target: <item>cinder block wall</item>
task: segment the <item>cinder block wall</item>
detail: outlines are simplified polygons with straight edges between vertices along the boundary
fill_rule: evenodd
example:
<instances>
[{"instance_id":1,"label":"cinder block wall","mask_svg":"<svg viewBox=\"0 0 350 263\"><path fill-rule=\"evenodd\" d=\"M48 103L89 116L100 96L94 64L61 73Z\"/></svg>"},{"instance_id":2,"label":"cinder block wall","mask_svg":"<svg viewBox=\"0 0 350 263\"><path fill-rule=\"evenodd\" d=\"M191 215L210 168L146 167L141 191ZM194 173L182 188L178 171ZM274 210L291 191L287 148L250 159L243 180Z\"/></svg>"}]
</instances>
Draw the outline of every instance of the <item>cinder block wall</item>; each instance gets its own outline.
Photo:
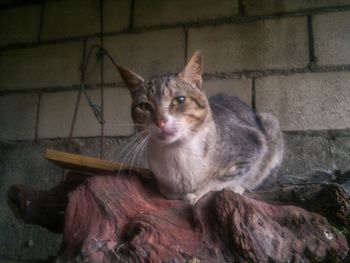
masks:
<instances>
[{"instance_id":1,"label":"cinder block wall","mask_svg":"<svg viewBox=\"0 0 350 263\"><path fill-rule=\"evenodd\" d=\"M81 75L80 68L84 52L99 41L100 24L103 20L105 47L120 64L127 66L146 78L155 75L173 74L179 72L195 50L201 49L205 59L205 88L209 95L221 91L240 97L258 111L269 111L277 116L285 133L287 149L283 173L300 173L311 168L335 168L345 170L350 166L350 0L166 0L104 0L102 20L98 1L74 0L54 0L34 5L11 5L11 1L0 1L0 134L0 258L23 259L39 259L54 255L58 249L61 236L52 234L38 227L22 224L9 209L5 192L12 183L23 183L34 187L49 188L60 180L63 171L42 159L44 148L65 149L71 123ZM105 159L115 159L120 149L119 143L133 134L129 110L130 97L119 76L110 62L106 61L104 67L105 87ZM86 98L82 97L74 134L73 151L98 156L100 128L89 107ZM87 91L93 100L100 102L100 75L94 54L87 82L91 88Z\"/></svg>"}]
</instances>

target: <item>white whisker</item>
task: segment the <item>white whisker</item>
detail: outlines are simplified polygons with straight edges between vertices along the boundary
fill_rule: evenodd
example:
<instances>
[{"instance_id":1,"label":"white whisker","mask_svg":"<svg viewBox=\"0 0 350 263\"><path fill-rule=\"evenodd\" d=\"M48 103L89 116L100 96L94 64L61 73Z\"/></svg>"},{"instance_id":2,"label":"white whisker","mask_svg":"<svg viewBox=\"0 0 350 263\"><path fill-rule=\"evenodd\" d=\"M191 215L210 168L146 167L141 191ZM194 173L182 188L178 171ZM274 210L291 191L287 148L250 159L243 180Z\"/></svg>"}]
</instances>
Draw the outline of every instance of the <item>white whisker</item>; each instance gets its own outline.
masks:
<instances>
[{"instance_id":1,"label":"white whisker","mask_svg":"<svg viewBox=\"0 0 350 263\"><path fill-rule=\"evenodd\" d=\"M117 157L117 160L119 160L119 159L122 155L129 147L130 146L136 142L137 140L141 139L145 132L141 132L139 133L138 133L131 137L130 140L129 140L125 142L126 146L125 144L122 149L119 153Z\"/></svg>"},{"instance_id":2,"label":"white whisker","mask_svg":"<svg viewBox=\"0 0 350 263\"><path fill-rule=\"evenodd\" d=\"M144 138L141 142L139 142L136 148L135 149L132 160L130 164L130 167L133 167L134 161L136 160L137 154L139 154L141 149L146 141L147 141L148 137ZM129 175L130 177L131 175L131 170L130 168Z\"/></svg>"},{"instance_id":3,"label":"white whisker","mask_svg":"<svg viewBox=\"0 0 350 263\"><path fill-rule=\"evenodd\" d=\"M140 160L141 160L144 149L147 147L150 137L150 136L149 134L146 138L145 142L142 147L138 160L137 164L137 168L140 168Z\"/></svg>"},{"instance_id":4,"label":"white whisker","mask_svg":"<svg viewBox=\"0 0 350 263\"><path fill-rule=\"evenodd\" d=\"M127 159L130 154L134 151L135 151L139 144L140 140L142 140L142 135L144 134L141 134L138 138L137 136L135 143L134 141L134 145L131 146L129 150L124 157L121 163L120 169L119 169L117 177L118 176L119 176L121 171L123 168L124 164L128 163L127 162ZM129 144L128 144L129 146L131 145Z\"/></svg>"}]
</instances>

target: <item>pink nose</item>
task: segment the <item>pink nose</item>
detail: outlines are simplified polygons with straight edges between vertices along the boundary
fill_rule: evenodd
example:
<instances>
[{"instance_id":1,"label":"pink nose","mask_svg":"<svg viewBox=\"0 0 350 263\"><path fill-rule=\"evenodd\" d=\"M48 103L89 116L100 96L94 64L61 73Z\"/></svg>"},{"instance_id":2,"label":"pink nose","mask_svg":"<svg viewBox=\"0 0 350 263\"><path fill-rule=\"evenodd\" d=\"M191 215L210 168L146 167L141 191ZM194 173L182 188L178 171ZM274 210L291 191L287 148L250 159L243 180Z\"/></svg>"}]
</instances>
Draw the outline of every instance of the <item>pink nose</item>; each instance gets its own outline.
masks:
<instances>
[{"instance_id":1,"label":"pink nose","mask_svg":"<svg viewBox=\"0 0 350 263\"><path fill-rule=\"evenodd\" d=\"M155 122L158 127L162 129L163 128L165 127L166 121L165 119L160 119L162 120L156 120Z\"/></svg>"}]
</instances>

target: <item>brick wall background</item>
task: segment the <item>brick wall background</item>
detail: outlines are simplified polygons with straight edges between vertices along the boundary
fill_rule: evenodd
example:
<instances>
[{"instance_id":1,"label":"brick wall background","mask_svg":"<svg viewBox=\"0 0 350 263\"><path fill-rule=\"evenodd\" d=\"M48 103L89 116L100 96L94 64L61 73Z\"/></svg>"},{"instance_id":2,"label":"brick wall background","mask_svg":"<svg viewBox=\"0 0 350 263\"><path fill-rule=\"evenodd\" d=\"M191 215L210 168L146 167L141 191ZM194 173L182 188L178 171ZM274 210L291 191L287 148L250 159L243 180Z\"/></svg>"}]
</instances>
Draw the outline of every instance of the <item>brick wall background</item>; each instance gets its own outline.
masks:
<instances>
[{"instance_id":1,"label":"brick wall background","mask_svg":"<svg viewBox=\"0 0 350 263\"><path fill-rule=\"evenodd\" d=\"M145 77L178 73L195 50L202 49L205 61L205 88L209 95L221 91L240 97L258 111L270 111L278 117L285 134L287 150L282 173L300 173L308 169L324 168L349 169L350 163L350 0L145 0L104 0L103 8L104 42L106 48L120 64L127 66ZM41 259L54 255L58 250L61 236L50 233L44 229L22 223L10 211L5 191L12 183L21 183L41 188L49 188L60 180L63 171L42 159L45 148L65 149L80 80L80 67L85 49L98 42L101 19L99 1L71 0L32 1L39 4L12 4L19 1L1 0L0 5L0 231L0 258L21 259ZM124 141L133 135L129 113L130 97L119 76L110 62L106 61L104 73L106 85L105 94L105 116L106 120L105 159L115 160ZM83 96L74 135L73 151L98 157L100 128ZM88 92L97 103L100 99L98 66L92 61L88 82L92 87Z\"/></svg>"}]
</instances>

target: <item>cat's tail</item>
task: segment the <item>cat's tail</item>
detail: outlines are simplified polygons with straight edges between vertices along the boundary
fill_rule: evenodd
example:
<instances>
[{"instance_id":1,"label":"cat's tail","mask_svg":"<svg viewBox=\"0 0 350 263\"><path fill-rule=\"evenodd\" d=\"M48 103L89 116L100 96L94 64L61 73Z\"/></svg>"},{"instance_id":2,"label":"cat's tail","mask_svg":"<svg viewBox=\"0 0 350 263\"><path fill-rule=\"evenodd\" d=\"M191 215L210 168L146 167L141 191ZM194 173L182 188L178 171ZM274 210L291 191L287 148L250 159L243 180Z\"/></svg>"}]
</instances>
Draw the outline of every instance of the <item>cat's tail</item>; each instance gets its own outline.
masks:
<instances>
[{"instance_id":1,"label":"cat's tail","mask_svg":"<svg viewBox=\"0 0 350 263\"><path fill-rule=\"evenodd\" d=\"M247 190L254 191L264 183L266 179L274 177L276 173L282 162L284 150L283 134L280 128L278 120L274 116L270 114L265 113L261 113L256 115L257 120L260 125L260 129L258 133L261 140L261 144L259 157L255 161L255 165L251 166L250 172L242 176L238 179L240 181L236 184L243 186Z\"/></svg>"},{"instance_id":2,"label":"cat's tail","mask_svg":"<svg viewBox=\"0 0 350 263\"><path fill-rule=\"evenodd\" d=\"M272 174L276 172L281 164L283 159L284 151L284 145L283 134L280 128L279 122L272 114L266 113L261 113L256 116L260 122L261 126L266 137L267 147L267 153L264 159L263 166L264 166L262 170L267 174Z\"/></svg>"}]
</instances>

